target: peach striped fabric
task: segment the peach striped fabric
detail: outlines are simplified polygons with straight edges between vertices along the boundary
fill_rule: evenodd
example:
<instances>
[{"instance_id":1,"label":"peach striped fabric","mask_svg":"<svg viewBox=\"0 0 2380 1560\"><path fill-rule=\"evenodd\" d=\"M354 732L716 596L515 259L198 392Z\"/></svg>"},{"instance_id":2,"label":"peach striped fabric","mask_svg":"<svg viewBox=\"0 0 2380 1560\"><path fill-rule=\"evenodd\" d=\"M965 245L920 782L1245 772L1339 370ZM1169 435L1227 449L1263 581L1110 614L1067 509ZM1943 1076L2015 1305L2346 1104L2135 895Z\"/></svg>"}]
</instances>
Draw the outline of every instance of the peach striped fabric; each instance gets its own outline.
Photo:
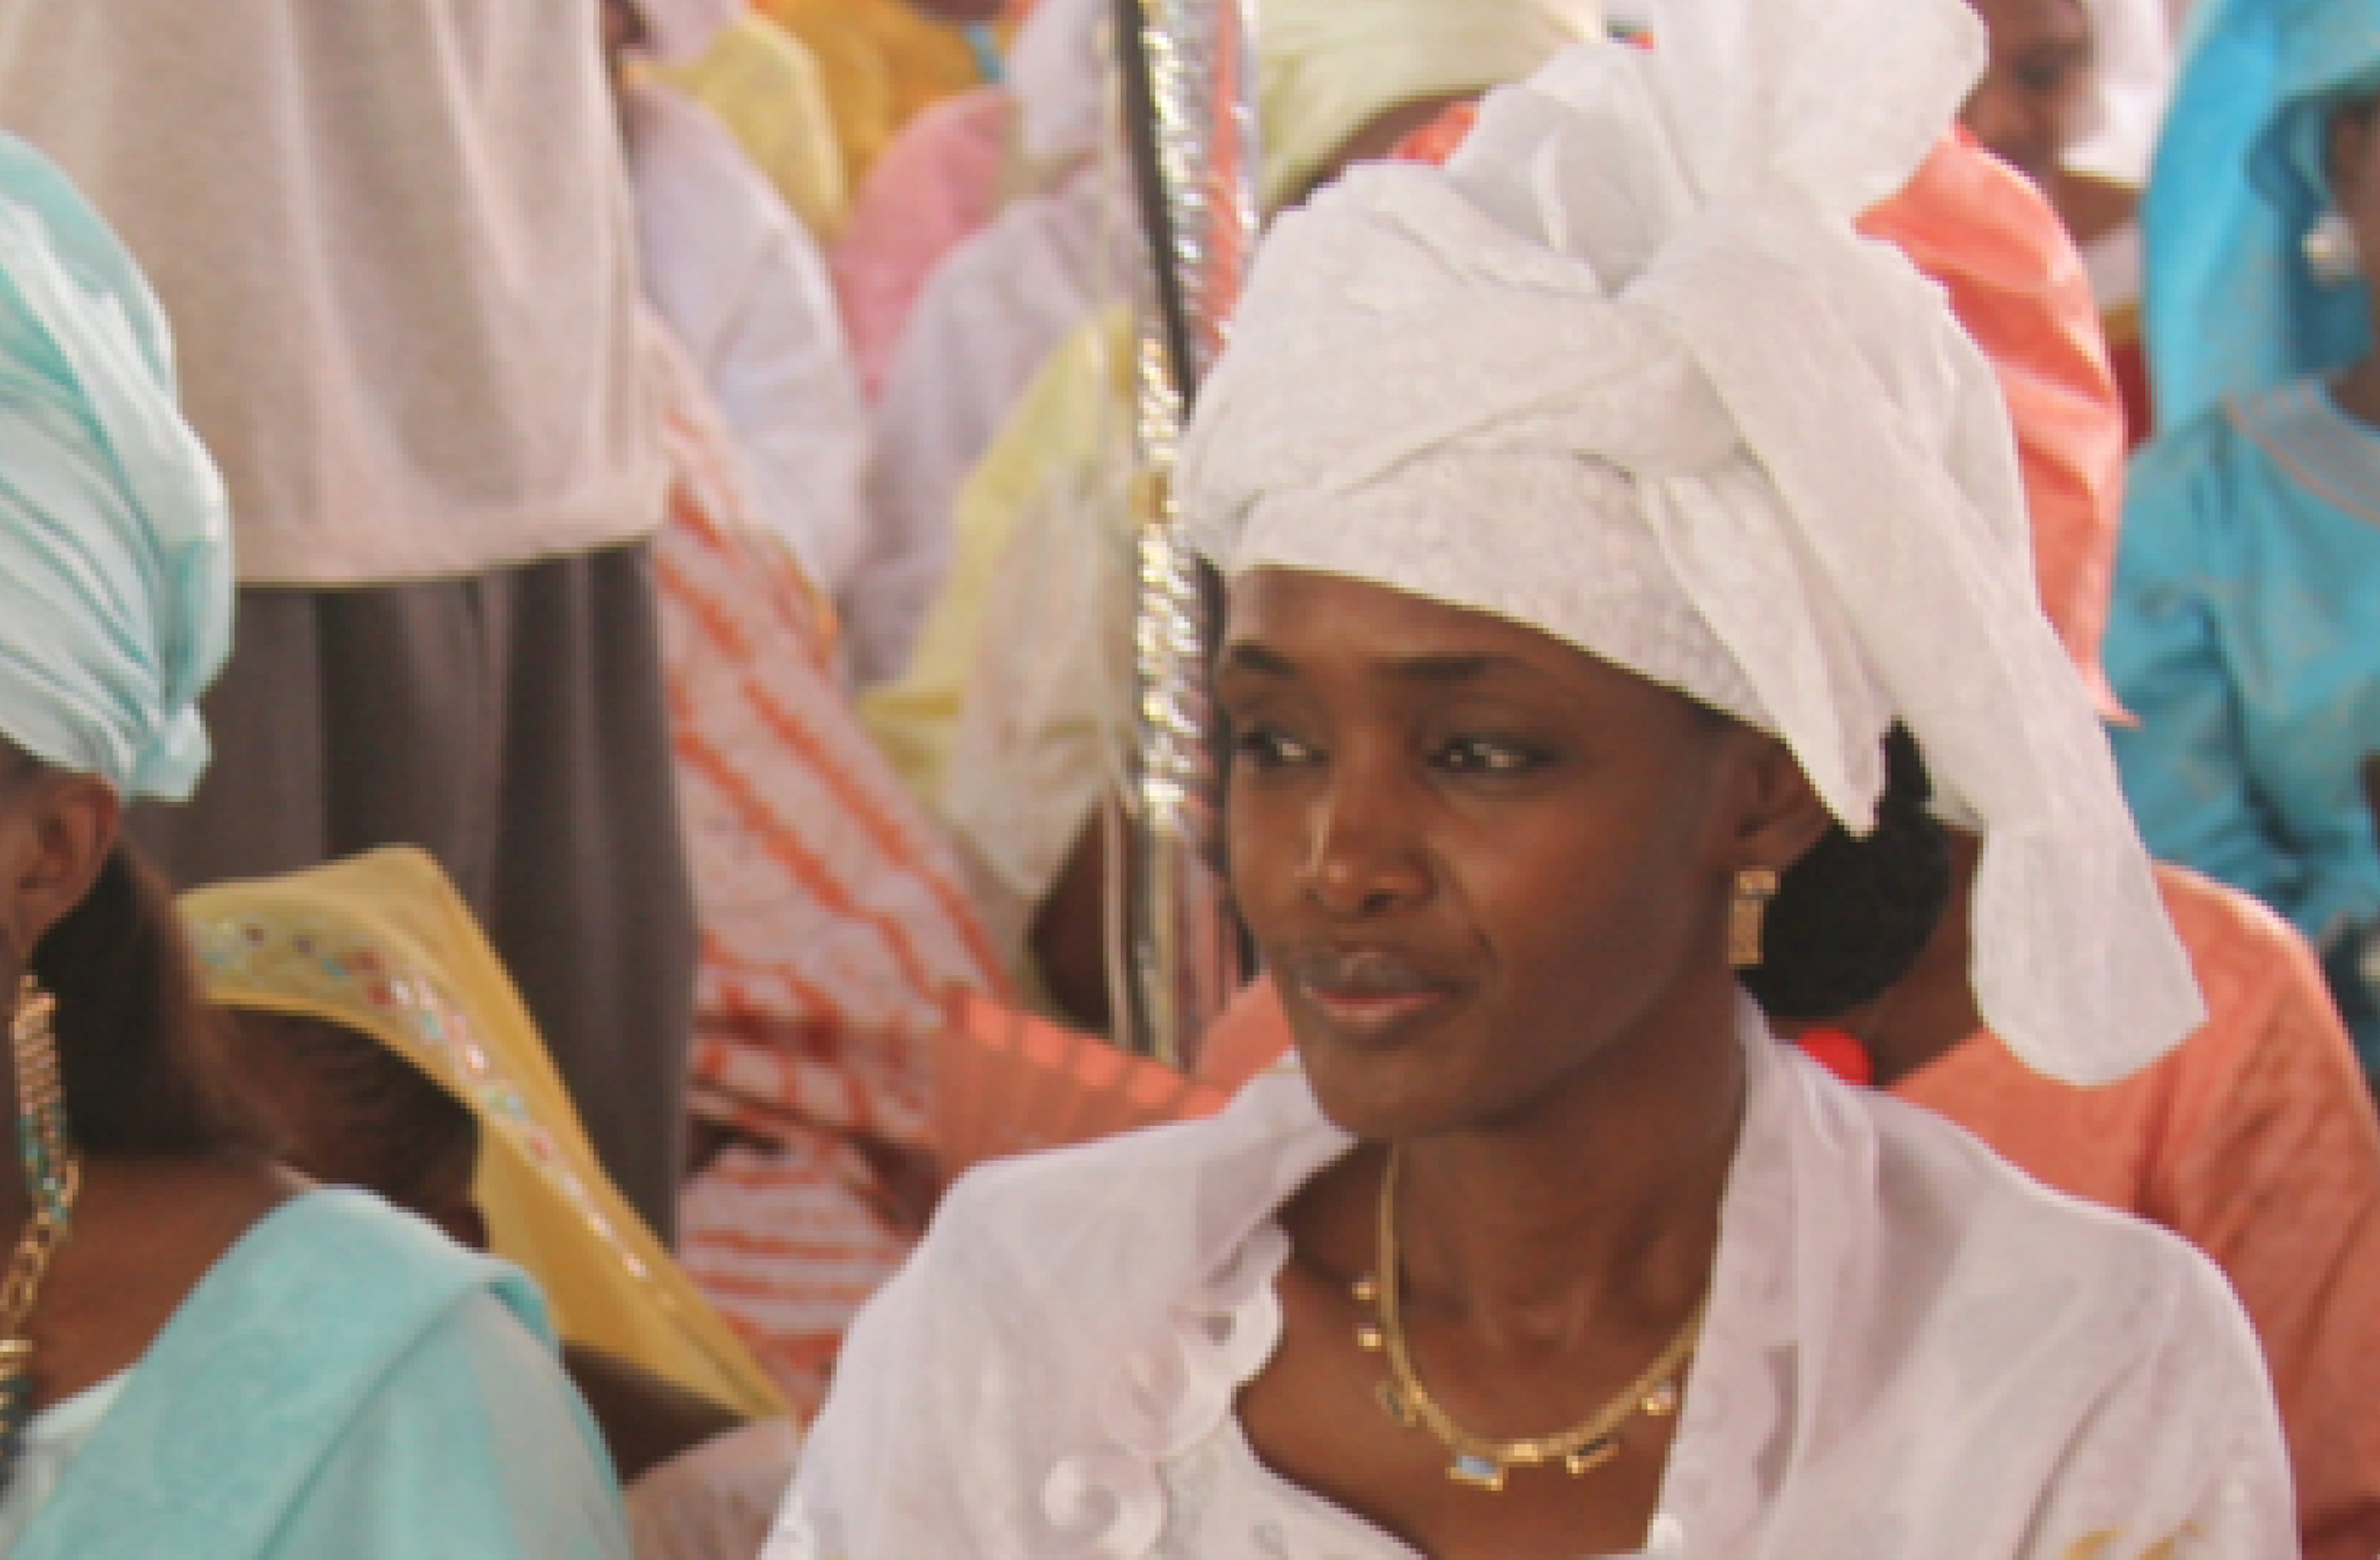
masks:
<instances>
[{"instance_id":1,"label":"peach striped fabric","mask_svg":"<svg viewBox=\"0 0 2380 1560\"><path fill-rule=\"evenodd\" d=\"M741 1140L689 1183L681 1206L682 1264L765 1363L797 1407L814 1406L843 1329L866 1296L900 1263L912 1238L894 1167L924 1156L930 1122L933 1040L952 989L1002 993L1003 983L941 847L856 722L831 669L832 621L781 542L751 521L727 435L680 364L665 438L675 473L671 514L653 546L682 806L702 935L691 1096L698 1118L729 1129Z\"/></svg>"}]
</instances>

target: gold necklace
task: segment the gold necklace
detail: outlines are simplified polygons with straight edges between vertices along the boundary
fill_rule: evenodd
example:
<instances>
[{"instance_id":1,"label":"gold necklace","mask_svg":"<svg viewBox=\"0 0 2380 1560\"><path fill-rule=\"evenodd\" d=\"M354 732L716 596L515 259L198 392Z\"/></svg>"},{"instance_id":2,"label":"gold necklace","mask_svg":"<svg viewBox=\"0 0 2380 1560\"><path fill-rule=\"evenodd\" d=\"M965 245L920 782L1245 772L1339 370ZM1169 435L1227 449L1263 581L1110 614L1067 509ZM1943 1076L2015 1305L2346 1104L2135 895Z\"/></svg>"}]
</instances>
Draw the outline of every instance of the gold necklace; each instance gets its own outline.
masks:
<instances>
[{"instance_id":1,"label":"gold necklace","mask_svg":"<svg viewBox=\"0 0 2380 1560\"><path fill-rule=\"evenodd\" d=\"M1708 1295L1697 1302L1683 1326L1643 1373L1579 1425L1548 1435L1501 1440L1479 1435L1458 1425L1428 1392L1412 1359L1402 1321L1399 1252L1395 1215L1402 1159L1402 1147L1392 1147L1383 1179L1379 1208L1378 1275L1358 1280L1353 1289L1357 1301L1377 1311L1378 1324L1358 1326L1356 1339L1365 1351L1384 1353L1391 1376L1378 1385L1378 1402L1392 1420L1404 1429L1427 1429L1453 1456L1447 1473L1451 1481L1491 1493L1502 1491L1510 1469L1560 1464L1573 1477L1583 1477L1619 1454L1621 1430L1638 1414L1658 1420L1676 1413L1682 1398L1683 1368L1697 1345Z\"/></svg>"},{"instance_id":2,"label":"gold necklace","mask_svg":"<svg viewBox=\"0 0 2380 1560\"><path fill-rule=\"evenodd\" d=\"M34 1210L0 1277L0 1491L6 1490L18 1465L33 1394L32 1345L25 1331L52 1261L71 1232L72 1215L81 1185L81 1166L67 1125L51 1023L55 1005L27 978L10 1024L19 1100L19 1134Z\"/></svg>"}]
</instances>

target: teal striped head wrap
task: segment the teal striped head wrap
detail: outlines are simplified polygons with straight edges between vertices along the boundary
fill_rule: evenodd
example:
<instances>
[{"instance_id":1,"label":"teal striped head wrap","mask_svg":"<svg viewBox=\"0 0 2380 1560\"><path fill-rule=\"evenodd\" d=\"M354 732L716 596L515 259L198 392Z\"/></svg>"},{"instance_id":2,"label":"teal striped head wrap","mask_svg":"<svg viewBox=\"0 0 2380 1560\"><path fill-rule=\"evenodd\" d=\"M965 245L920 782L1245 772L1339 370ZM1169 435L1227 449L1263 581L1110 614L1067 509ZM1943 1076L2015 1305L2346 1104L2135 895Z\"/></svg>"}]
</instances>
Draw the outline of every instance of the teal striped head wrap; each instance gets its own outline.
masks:
<instances>
[{"instance_id":1,"label":"teal striped head wrap","mask_svg":"<svg viewBox=\"0 0 2380 1560\"><path fill-rule=\"evenodd\" d=\"M196 701L220 668L230 646L233 590L229 522L223 485L211 459L178 411L169 331L154 295L117 239L57 168L19 140L0 135L0 737L51 766L105 778L128 797L186 800L210 756Z\"/></svg>"}]
</instances>

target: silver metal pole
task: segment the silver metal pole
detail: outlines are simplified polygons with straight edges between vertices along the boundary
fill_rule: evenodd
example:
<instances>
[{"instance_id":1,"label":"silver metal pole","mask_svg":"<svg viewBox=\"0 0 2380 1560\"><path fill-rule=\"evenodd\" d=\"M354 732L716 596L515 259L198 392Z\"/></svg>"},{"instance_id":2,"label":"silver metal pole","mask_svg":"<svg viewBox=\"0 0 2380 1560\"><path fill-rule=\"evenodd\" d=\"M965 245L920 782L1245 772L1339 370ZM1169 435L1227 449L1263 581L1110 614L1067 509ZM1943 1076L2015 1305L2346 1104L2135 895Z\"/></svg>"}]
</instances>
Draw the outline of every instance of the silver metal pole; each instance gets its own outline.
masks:
<instances>
[{"instance_id":1,"label":"silver metal pole","mask_svg":"<svg viewBox=\"0 0 2380 1560\"><path fill-rule=\"evenodd\" d=\"M1119 1024L1126 1045L1178 1069L1190 1066L1197 1038L1237 986L1239 941L1215 862L1220 782L1207 680L1210 633L1194 556L1182 536L1173 482L1179 443L1197 386L1221 349L1257 234L1255 0L1118 0L1120 57L1125 75L1125 108L1152 270L1136 354L1137 430L1144 474L1135 494L1135 608L1131 764L1125 799L1124 942L1129 1005Z\"/></svg>"}]
</instances>

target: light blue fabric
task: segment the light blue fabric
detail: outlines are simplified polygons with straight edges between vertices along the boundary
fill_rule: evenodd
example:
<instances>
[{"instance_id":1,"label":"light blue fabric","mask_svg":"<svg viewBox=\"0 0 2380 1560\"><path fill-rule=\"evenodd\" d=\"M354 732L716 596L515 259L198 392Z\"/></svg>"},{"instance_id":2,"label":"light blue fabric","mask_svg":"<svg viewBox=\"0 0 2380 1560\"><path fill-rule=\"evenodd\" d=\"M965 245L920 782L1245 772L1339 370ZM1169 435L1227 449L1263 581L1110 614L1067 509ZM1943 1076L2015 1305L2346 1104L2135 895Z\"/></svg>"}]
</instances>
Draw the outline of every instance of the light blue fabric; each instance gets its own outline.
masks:
<instances>
[{"instance_id":1,"label":"light blue fabric","mask_svg":"<svg viewBox=\"0 0 2380 1560\"><path fill-rule=\"evenodd\" d=\"M2320 947L2380 917L2380 851L2359 778L2365 761L2380 753L2380 434L2338 412L2321 380L2305 380L2220 409L2154 444L2134 465L2104 663L2113 687L2139 724L2110 735L2126 790L2151 853L2228 882L2276 907ZM2368 1063L2380 1063L2370 1022L2357 1026Z\"/></svg>"},{"instance_id":2,"label":"light blue fabric","mask_svg":"<svg viewBox=\"0 0 2380 1560\"><path fill-rule=\"evenodd\" d=\"M170 337L159 306L125 250L62 174L20 141L0 135L0 736L56 767L103 776L127 794L185 799L206 763L209 748L195 702L229 650L233 591L230 528L224 489L212 463L177 410Z\"/></svg>"},{"instance_id":3,"label":"light blue fabric","mask_svg":"<svg viewBox=\"0 0 2380 1560\"><path fill-rule=\"evenodd\" d=\"M2234 395L2255 394L2313 373L2343 368L2369 351L2374 336L2363 284L2328 285L2315 280L2303 255L2303 239L2330 204L2323 165L2326 123L2336 106L2380 87L2380 0L2204 0L2170 102L2143 212L2146 255L2143 327L2160 423L2177 429Z\"/></svg>"},{"instance_id":4,"label":"light blue fabric","mask_svg":"<svg viewBox=\"0 0 2380 1560\"><path fill-rule=\"evenodd\" d=\"M540 1301L516 1270L460 1252L425 1225L360 1192L322 1191L293 1201L253 1229L186 1300L13 1551L9 1560L626 1560L629 1546L607 1457L556 1360Z\"/></svg>"}]
</instances>

